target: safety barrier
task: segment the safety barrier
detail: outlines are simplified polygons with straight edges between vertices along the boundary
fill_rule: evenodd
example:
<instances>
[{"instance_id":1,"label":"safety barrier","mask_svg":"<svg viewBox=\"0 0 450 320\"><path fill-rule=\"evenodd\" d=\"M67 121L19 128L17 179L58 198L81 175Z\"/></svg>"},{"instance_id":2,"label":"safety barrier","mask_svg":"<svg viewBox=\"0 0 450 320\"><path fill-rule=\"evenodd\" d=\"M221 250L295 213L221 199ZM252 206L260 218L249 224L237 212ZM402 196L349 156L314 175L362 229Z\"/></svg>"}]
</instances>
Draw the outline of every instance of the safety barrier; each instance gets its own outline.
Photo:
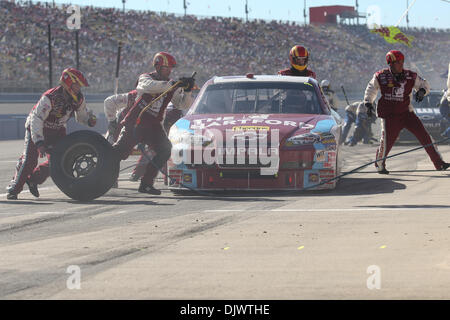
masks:
<instances>
[{"instance_id":1,"label":"safety barrier","mask_svg":"<svg viewBox=\"0 0 450 320\"><path fill-rule=\"evenodd\" d=\"M18 114L11 114L9 115L0 115L0 140L8 140L23 139L25 135L25 122L28 115ZM85 126L76 122L74 118L70 119L67 124L67 132L68 134L75 131L82 130L90 130L95 131L101 134L106 133L108 125L104 112L97 115L97 123L95 127L91 127Z\"/></svg>"}]
</instances>

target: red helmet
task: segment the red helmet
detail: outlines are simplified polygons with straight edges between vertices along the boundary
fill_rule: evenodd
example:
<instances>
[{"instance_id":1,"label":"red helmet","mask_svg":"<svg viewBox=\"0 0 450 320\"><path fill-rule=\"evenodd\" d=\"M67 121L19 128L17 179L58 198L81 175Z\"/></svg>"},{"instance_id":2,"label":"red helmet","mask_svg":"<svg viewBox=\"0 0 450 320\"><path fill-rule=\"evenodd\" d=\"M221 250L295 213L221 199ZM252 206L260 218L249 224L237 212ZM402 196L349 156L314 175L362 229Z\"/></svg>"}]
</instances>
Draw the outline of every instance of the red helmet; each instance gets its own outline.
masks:
<instances>
[{"instance_id":1,"label":"red helmet","mask_svg":"<svg viewBox=\"0 0 450 320\"><path fill-rule=\"evenodd\" d=\"M60 83L64 88L72 97L76 102L78 102L78 98L77 94L73 91L72 86L75 83L79 85L81 86L79 87L85 87L89 86L89 85L86 79L82 73L78 70L74 68L68 68L63 71L60 79Z\"/></svg>"},{"instance_id":2,"label":"red helmet","mask_svg":"<svg viewBox=\"0 0 450 320\"><path fill-rule=\"evenodd\" d=\"M295 45L297 46L292 47L289 54L289 58L291 65L295 68L300 71L303 71L307 66L308 61L309 59L309 55L308 50L304 47L299 45Z\"/></svg>"},{"instance_id":3,"label":"red helmet","mask_svg":"<svg viewBox=\"0 0 450 320\"><path fill-rule=\"evenodd\" d=\"M170 67L175 67L176 65L176 61L174 57L168 53L166 52L160 52L156 54L153 59L153 65L157 71L158 71L161 66Z\"/></svg>"},{"instance_id":4,"label":"red helmet","mask_svg":"<svg viewBox=\"0 0 450 320\"><path fill-rule=\"evenodd\" d=\"M404 56L400 51L396 50L390 50L386 55L386 60L388 64L389 64L396 61L404 61Z\"/></svg>"}]
</instances>

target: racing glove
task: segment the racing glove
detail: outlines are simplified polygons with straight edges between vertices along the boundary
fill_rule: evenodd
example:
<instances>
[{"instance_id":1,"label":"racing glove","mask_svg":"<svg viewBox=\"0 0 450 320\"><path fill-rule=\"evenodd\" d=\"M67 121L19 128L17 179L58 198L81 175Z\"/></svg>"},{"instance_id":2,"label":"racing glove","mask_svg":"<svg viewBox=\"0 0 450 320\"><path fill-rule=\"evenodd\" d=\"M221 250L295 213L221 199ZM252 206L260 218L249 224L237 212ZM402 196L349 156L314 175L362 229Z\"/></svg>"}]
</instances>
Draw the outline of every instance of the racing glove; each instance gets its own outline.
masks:
<instances>
[{"instance_id":1,"label":"racing glove","mask_svg":"<svg viewBox=\"0 0 450 320\"><path fill-rule=\"evenodd\" d=\"M365 106L367 109L367 116L370 118L372 118L374 114L375 111L372 103L367 102L366 101Z\"/></svg>"},{"instance_id":2,"label":"racing glove","mask_svg":"<svg viewBox=\"0 0 450 320\"><path fill-rule=\"evenodd\" d=\"M425 89L424 88L420 88L417 92L416 90L415 99L416 102L421 102L423 99L426 93Z\"/></svg>"},{"instance_id":3,"label":"racing glove","mask_svg":"<svg viewBox=\"0 0 450 320\"><path fill-rule=\"evenodd\" d=\"M46 146L44 141L42 140L37 142L36 141L35 145L38 150L40 158L41 158L45 157L49 150L49 147Z\"/></svg>"},{"instance_id":4,"label":"racing glove","mask_svg":"<svg viewBox=\"0 0 450 320\"><path fill-rule=\"evenodd\" d=\"M195 84L195 79L190 77L183 77L178 80L179 81L181 82L180 87L182 87L183 88L185 92L187 92L191 91Z\"/></svg>"}]
</instances>

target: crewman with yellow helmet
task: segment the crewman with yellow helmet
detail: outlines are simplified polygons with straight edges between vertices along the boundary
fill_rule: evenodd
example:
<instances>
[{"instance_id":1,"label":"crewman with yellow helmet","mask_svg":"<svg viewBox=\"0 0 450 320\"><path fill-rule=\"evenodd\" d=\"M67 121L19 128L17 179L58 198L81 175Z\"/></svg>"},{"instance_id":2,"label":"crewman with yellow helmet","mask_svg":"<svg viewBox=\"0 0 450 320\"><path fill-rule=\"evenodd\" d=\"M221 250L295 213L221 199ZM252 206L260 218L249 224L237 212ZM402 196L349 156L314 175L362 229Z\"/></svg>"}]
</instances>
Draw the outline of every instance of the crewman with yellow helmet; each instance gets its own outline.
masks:
<instances>
[{"instance_id":1,"label":"crewman with yellow helmet","mask_svg":"<svg viewBox=\"0 0 450 320\"><path fill-rule=\"evenodd\" d=\"M311 77L316 79L316 74L311 70L307 68L309 58L309 54L308 50L304 47L299 45L296 45L290 49L289 58L292 67L282 70L277 73L281 75L294 76L298 76Z\"/></svg>"}]
</instances>

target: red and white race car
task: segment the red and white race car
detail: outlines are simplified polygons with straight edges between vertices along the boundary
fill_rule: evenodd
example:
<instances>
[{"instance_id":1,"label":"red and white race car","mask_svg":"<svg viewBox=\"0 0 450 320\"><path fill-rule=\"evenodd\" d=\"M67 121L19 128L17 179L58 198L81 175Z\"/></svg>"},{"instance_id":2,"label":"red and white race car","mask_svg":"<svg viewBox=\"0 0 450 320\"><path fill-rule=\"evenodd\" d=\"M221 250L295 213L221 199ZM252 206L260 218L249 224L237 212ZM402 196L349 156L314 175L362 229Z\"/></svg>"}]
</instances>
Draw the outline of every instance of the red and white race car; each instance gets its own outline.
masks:
<instances>
[{"instance_id":1,"label":"red and white race car","mask_svg":"<svg viewBox=\"0 0 450 320\"><path fill-rule=\"evenodd\" d=\"M171 158L168 163L168 187L173 190L185 189L204 190L270 190L333 189L336 185L336 180L326 183L320 184L339 175L340 171L340 138L344 121L329 105L317 81L311 78L275 75L250 75L243 76L214 77L205 83L187 114L171 127L169 137L173 145Z\"/></svg>"}]
</instances>

